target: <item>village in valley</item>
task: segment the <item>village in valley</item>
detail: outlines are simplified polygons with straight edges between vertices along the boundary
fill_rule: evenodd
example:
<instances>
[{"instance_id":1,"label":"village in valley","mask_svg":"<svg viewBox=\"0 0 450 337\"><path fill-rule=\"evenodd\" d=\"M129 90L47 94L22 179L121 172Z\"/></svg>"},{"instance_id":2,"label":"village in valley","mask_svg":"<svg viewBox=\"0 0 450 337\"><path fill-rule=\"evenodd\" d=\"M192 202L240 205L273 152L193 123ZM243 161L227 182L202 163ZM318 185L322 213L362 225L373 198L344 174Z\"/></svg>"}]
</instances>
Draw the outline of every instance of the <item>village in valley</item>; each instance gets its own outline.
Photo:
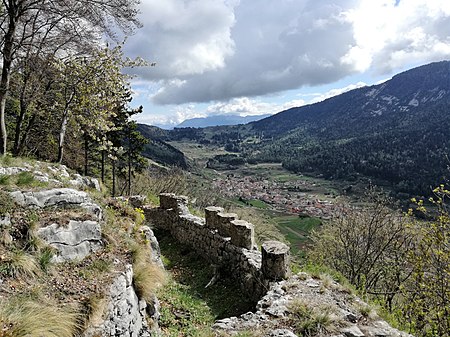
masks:
<instances>
[{"instance_id":1,"label":"village in valley","mask_svg":"<svg viewBox=\"0 0 450 337\"><path fill-rule=\"evenodd\" d=\"M213 186L219 190L222 195L232 198L239 198L239 201L244 202L252 200L258 200L266 204L268 208L295 214L325 219L330 219L337 206L336 203L330 200L337 197L332 193L327 191L322 199L315 193L318 183L300 179L281 182L283 181L268 180L257 175L251 176L245 176L235 173L229 173L213 180Z\"/></svg>"}]
</instances>

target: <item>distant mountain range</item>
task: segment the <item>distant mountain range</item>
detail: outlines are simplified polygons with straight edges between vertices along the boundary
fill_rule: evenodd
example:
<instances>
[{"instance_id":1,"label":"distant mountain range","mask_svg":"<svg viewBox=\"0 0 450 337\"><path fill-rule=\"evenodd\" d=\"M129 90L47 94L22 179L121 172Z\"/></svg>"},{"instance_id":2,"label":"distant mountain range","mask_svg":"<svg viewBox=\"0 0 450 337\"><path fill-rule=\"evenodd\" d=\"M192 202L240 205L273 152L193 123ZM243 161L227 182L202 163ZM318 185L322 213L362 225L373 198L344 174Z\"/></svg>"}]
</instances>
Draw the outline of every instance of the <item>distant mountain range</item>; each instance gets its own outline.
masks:
<instances>
[{"instance_id":1,"label":"distant mountain range","mask_svg":"<svg viewBox=\"0 0 450 337\"><path fill-rule=\"evenodd\" d=\"M280 162L291 171L322 176L326 178L349 181L372 180L391 189L400 198L406 199L410 196L430 195L433 187L446 182L450 174L450 61L441 61L418 67L399 74L381 84L359 88L314 104L289 109L263 119L243 125L223 126L201 128L179 128L169 131L151 131L161 140L194 141L204 144L223 145L228 151L239 152L248 162ZM206 124L185 124L185 126Z\"/></svg>"},{"instance_id":2,"label":"distant mountain range","mask_svg":"<svg viewBox=\"0 0 450 337\"><path fill-rule=\"evenodd\" d=\"M222 115L212 116L200 118L196 118L188 119L176 126L176 128L188 128L186 127L201 128L214 126L233 125L244 124L262 119L272 115L266 114L265 115L247 116L242 117L238 115Z\"/></svg>"},{"instance_id":3,"label":"distant mountain range","mask_svg":"<svg viewBox=\"0 0 450 337\"><path fill-rule=\"evenodd\" d=\"M326 178L349 181L371 180L390 188L402 199L412 195L429 195L432 187L446 182L446 177L450 176L450 61L441 61L415 68L397 75L381 84L359 88L314 104L290 109L257 121L242 125L200 128L178 128L164 133L163 140L187 140L207 144L223 145L229 151L238 152L250 162L281 162L287 169L297 172L322 176Z\"/></svg>"}]
</instances>

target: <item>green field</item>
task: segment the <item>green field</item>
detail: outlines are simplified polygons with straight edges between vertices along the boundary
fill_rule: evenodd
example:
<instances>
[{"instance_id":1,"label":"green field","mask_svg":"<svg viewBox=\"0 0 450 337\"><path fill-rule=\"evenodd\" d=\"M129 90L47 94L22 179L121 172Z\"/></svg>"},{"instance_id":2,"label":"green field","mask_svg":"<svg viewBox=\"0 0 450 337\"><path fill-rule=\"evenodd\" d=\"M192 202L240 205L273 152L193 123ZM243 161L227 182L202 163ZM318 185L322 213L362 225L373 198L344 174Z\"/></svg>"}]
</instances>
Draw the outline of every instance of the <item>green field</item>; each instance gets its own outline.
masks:
<instances>
[{"instance_id":1,"label":"green field","mask_svg":"<svg viewBox=\"0 0 450 337\"><path fill-rule=\"evenodd\" d=\"M284 214L286 215L276 216L272 219L275 221L277 227L280 231L285 237L291 245L291 254L295 257L304 257L306 245L310 242L310 236L311 231L321 225L321 220L317 218L311 217L306 217L302 218L297 215L292 215Z\"/></svg>"},{"instance_id":2,"label":"green field","mask_svg":"<svg viewBox=\"0 0 450 337\"><path fill-rule=\"evenodd\" d=\"M269 209L270 207L270 205L263 201L262 200L254 199L245 200L241 198L233 198L232 201L234 203L241 206L248 206L257 208L262 209Z\"/></svg>"}]
</instances>

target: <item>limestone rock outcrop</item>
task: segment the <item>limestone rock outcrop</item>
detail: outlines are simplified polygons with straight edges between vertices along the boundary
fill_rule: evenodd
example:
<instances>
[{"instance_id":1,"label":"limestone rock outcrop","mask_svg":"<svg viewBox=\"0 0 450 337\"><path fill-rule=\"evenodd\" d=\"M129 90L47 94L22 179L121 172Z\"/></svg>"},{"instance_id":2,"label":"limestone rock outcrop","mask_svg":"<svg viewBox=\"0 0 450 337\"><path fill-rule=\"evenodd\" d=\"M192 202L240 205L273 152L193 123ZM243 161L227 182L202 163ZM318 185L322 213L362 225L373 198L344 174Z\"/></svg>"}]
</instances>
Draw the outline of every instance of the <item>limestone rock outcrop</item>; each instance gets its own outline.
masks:
<instances>
[{"instance_id":1,"label":"limestone rock outcrop","mask_svg":"<svg viewBox=\"0 0 450 337\"><path fill-rule=\"evenodd\" d=\"M66 261L79 260L100 249L103 247L101 229L99 223L94 221L78 221L70 220L68 225L62 226L55 223L49 226L41 228L37 231L37 235L49 245L55 249L57 253L52 259L52 262L62 262Z\"/></svg>"},{"instance_id":2,"label":"limestone rock outcrop","mask_svg":"<svg viewBox=\"0 0 450 337\"><path fill-rule=\"evenodd\" d=\"M29 172L37 180L44 183L50 183L59 186L67 183L78 188L93 188L100 191L100 185L98 179L90 177L82 176L78 174L70 174L66 166L57 164L51 165L37 161L32 165L27 163L22 167L0 167L0 175L6 175L11 176L19 174L23 172Z\"/></svg>"},{"instance_id":3,"label":"limestone rock outcrop","mask_svg":"<svg viewBox=\"0 0 450 337\"><path fill-rule=\"evenodd\" d=\"M23 207L30 208L38 208L61 207L61 208L78 207L84 208L101 220L102 212L101 207L93 203L87 192L77 190L69 188L56 188L52 189L39 191L16 191L9 193L15 202Z\"/></svg>"},{"instance_id":4,"label":"limestone rock outcrop","mask_svg":"<svg viewBox=\"0 0 450 337\"><path fill-rule=\"evenodd\" d=\"M84 333L84 337L92 337L96 336L109 337L151 337L151 331L146 320L146 309L147 305L145 301L139 299L133 287L133 270L130 264L128 265L125 272L120 274L114 281L110 287L107 308L104 320L96 326L92 326Z\"/></svg>"}]
</instances>

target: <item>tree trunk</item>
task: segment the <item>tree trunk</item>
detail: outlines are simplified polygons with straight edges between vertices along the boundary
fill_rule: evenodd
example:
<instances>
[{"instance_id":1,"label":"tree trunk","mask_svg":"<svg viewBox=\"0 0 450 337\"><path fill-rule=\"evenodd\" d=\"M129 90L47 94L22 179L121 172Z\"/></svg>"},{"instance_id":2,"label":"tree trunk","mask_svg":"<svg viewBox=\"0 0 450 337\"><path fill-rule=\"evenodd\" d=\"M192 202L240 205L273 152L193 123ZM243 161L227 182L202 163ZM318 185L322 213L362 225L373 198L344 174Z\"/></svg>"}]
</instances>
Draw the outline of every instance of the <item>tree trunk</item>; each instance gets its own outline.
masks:
<instances>
[{"instance_id":1,"label":"tree trunk","mask_svg":"<svg viewBox=\"0 0 450 337\"><path fill-rule=\"evenodd\" d=\"M101 180L103 184L105 181L105 168L106 152L105 150L101 150Z\"/></svg>"},{"instance_id":2,"label":"tree trunk","mask_svg":"<svg viewBox=\"0 0 450 337\"><path fill-rule=\"evenodd\" d=\"M13 53L14 37L16 29L19 11L19 4L15 0L10 0L8 3L8 8L2 10L7 10L8 14L8 28L4 38L2 53L3 57L2 64L2 70L0 82L0 131L1 139L0 154L6 155L7 147L7 134L5 118L6 101L9 89L10 75Z\"/></svg>"},{"instance_id":3,"label":"tree trunk","mask_svg":"<svg viewBox=\"0 0 450 337\"><path fill-rule=\"evenodd\" d=\"M20 156L23 152L25 145L27 144L28 136L32 127L33 127L35 121L37 117L37 115L38 114L34 113L29 121L25 131L22 134L21 140L20 140L18 148L18 153L16 154Z\"/></svg>"},{"instance_id":4,"label":"tree trunk","mask_svg":"<svg viewBox=\"0 0 450 337\"><path fill-rule=\"evenodd\" d=\"M114 160L112 160L112 196L115 197L116 193L116 161Z\"/></svg>"},{"instance_id":5,"label":"tree trunk","mask_svg":"<svg viewBox=\"0 0 450 337\"><path fill-rule=\"evenodd\" d=\"M21 97L20 102L20 110L19 114L16 119L15 131L14 140L13 153L14 157L19 155L20 143L20 139L21 139L20 135L23 123L28 106L26 102L25 101L24 97Z\"/></svg>"},{"instance_id":6,"label":"tree trunk","mask_svg":"<svg viewBox=\"0 0 450 337\"><path fill-rule=\"evenodd\" d=\"M132 148L131 150L132 145L131 140L131 130L129 126L128 128L128 196L132 195L131 194L131 169L132 165L131 160L131 154Z\"/></svg>"},{"instance_id":7,"label":"tree trunk","mask_svg":"<svg viewBox=\"0 0 450 337\"><path fill-rule=\"evenodd\" d=\"M64 111L63 118L61 124L59 135L58 152L58 156L57 161L58 163L62 163L63 156L64 152L64 144L65 136L67 128L68 120L68 110Z\"/></svg>"},{"instance_id":8,"label":"tree trunk","mask_svg":"<svg viewBox=\"0 0 450 337\"><path fill-rule=\"evenodd\" d=\"M88 139L88 137L85 133L84 140L84 160L85 158L84 167L84 175L87 176L88 174L88 148L89 144Z\"/></svg>"}]
</instances>

